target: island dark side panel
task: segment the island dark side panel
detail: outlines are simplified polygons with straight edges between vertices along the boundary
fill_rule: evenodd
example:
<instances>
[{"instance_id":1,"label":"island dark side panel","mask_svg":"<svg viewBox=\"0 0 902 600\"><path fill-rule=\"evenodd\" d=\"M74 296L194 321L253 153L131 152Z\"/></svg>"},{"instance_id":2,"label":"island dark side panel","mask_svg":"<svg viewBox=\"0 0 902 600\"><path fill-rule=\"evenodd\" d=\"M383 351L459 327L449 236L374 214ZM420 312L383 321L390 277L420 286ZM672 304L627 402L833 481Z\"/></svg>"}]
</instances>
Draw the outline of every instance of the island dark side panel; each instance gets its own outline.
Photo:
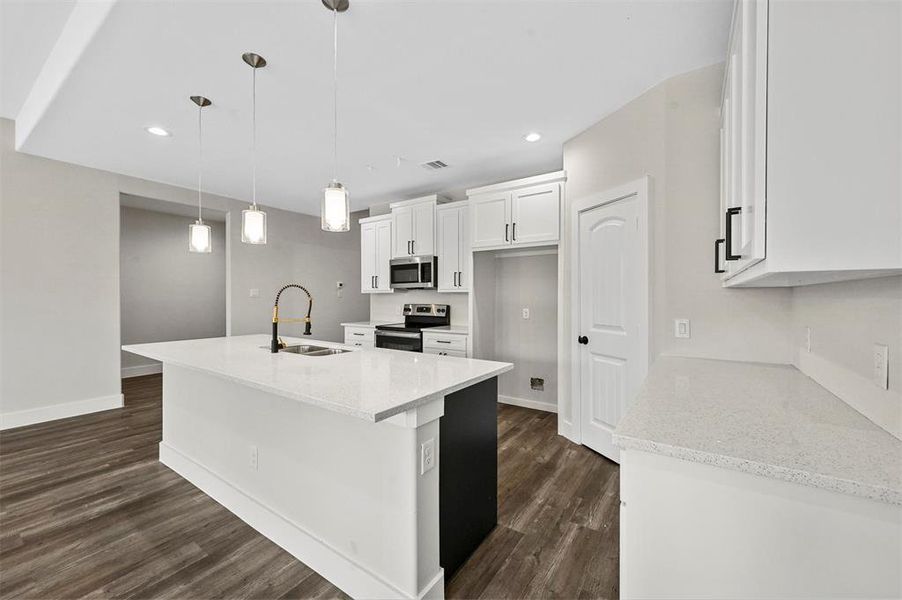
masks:
<instances>
[{"instance_id":1,"label":"island dark side panel","mask_svg":"<svg viewBox=\"0 0 902 600\"><path fill-rule=\"evenodd\" d=\"M446 583L497 524L497 378L491 378L445 397L444 415L440 421L439 448L440 528L440 560Z\"/></svg>"}]
</instances>

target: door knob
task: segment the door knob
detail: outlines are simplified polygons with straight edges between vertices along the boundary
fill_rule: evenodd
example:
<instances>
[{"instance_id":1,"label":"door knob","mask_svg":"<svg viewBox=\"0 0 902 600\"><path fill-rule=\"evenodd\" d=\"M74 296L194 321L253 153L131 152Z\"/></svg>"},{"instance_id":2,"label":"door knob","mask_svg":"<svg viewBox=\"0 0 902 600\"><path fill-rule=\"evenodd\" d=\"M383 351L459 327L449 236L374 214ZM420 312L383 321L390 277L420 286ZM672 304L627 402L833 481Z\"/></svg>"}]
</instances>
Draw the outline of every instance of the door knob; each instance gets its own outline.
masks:
<instances>
[{"instance_id":1,"label":"door knob","mask_svg":"<svg viewBox=\"0 0 902 600\"><path fill-rule=\"evenodd\" d=\"M589 340L587 336L579 336L577 341L581 344L586 345L587 345Z\"/></svg>"}]
</instances>

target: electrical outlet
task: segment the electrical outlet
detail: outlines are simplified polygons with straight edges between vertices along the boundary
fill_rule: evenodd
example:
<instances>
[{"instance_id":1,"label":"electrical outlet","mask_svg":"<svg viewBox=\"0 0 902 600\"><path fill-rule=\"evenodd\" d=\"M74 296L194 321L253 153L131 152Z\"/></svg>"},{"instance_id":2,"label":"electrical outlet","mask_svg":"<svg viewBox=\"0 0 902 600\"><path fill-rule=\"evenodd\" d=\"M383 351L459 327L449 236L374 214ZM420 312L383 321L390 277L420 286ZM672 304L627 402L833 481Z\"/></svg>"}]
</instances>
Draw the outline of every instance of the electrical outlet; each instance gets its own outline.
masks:
<instances>
[{"instance_id":1,"label":"electrical outlet","mask_svg":"<svg viewBox=\"0 0 902 600\"><path fill-rule=\"evenodd\" d=\"M540 391L544 391L544 378L534 377L530 377L530 386L532 390Z\"/></svg>"},{"instance_id":2,"label":"electrical outlet","mask_svg":"<svg viewBox=\"0 0 902 600\"><path fill-rule=\"evenodd\" d=\"M528 307L524 307L523 309L522 307L522 319L527 320L530 318L530 310Z\"/></svg>"},{"instance_id":3,"label":"electrical outlet","mask_svg":"<svg viewBox=\"0 0 902 600\"><path fill-rule=\"evenodd\" d=\"M435 442L434 437L421 444L421 475L424 474L435 467Z\"/></svg>"},{"instance_id":4,"label":"electrical outlet","mask_svg":"<svg viewBox=\"0 0 902 600\"><path fill-rule=\"evenodd\" d=\"M690 338L690 319L674 319L674 337L679 338Z\"/></svg>"},{"instance_id":5,"label":"electrical outlet","mask_svg":"<svg viewBox=\"0 0 902 600\"><path fill-rule=\"evenodd\" d=\"M810 353L811 351L811 329L810 327L806 327L806 352Z\"/></svg>"},{"instance_id":6,"label":"electrical outlet","mask_svg":"<svg viewBox=\"0 0 902 600\"><path fill-rule=\"evenodd\" d=\"M249 291L249 297L250 297L254 298L259 297L259 289L257 288L250 288Z\"/></svg>"},{"instance_id":7,"label":"electrical outlet","mask_svg":"<svg viewBox=\"0 0 902 600\"><path fill-rule=\"evenodd\" d=\"M258 470L258 450L256 445L251 445L249 451L250 449L249 456L249 465L252 470Z\"/></svg>"},{"instance_id":8,"label":"electrical outlet","mask_svg":"<svg viewBox=\"0 0 902 600\"><path fill-rule=\"evenodd\" d=\"M873 376L875 384L884 390L888 390L888 346L880 344L875 344L873 350Z\"/></svg>"},{"instance_id":9,"label":"electrical outlet","mask_svg":"<svg viewBox=\"0 0 902 600\"><path fill-rule=\"evenodd\" d=\"M344 285L343 282L339 281L336 284L336 294L337 298L342 298L343 294L343 289Z\"/></svg>"}]
</instances>

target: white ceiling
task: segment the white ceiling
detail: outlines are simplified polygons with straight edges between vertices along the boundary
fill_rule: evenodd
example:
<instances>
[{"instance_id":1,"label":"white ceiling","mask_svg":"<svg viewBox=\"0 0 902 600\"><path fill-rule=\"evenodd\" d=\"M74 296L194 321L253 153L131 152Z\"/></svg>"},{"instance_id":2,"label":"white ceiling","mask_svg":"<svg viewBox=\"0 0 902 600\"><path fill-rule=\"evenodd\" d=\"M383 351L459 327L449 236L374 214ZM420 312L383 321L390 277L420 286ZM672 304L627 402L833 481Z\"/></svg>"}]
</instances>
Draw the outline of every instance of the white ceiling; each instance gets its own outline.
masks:
<instances>
[{"instance_id":1,"label":"white ceiling","mask_svg":"<svg viewBox=\"0 0 902 600\"><path fill-rule=\"evenodd\" d=\"M728 0L488 1L419 0L415 1L351 1L351 10L339 16L339 178L350 190L353 210L391 200L484 184L561 168L561 143L665 78L724 59L732 3ZM96 33L74 15L71 1L3 1L2 115L19 118L17 146L24 152L187 187L196 185L196 109L187 96L202 93L215 103L205 113L205 188L220 194L249 200L251 185L250 69L241 59L242 52L257 51L270 62L258 75L258 202L313 215L319 212L320 190L331 178L331 15L318 0L238 2L120 0L97 21ZM50 48L61 33L66 37L66 58L74 63L61 71ZM417 164L437 158L451 165L446 171L428 172ZM152 137L143 129L158 124L174 132L170 138ZM529 145L521 137L533 129L544 134L541 141ZM49 55L37 93L28 94L43 62Z\"/></svg>"}]
</instances>

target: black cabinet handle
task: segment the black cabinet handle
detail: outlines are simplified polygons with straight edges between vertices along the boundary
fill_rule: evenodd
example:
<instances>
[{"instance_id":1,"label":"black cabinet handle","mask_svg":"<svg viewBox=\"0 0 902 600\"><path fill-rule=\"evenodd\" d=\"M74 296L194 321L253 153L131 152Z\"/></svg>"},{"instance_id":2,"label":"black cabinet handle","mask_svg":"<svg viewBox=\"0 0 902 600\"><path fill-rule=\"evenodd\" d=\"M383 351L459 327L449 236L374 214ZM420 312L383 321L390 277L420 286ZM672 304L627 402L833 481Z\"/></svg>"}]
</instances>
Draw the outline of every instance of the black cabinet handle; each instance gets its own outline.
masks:
<instances>
[{"instance_id":1,"label":"black cabinet handle","mask_svg":"<svg viewBox=\"0 0 902 600\"><path fill-rule=\"evenodd\" d=\"M587 345L589 340L587 336L579 336L577 342L578 340L578 343L583 345Z\"/></svg>"},{"instance_id":2,"label":"black cabinet handle","mask_svg":"<svg viewBox=\"0 0 902 600\"><path fill-rule=\"evenodd\" d=\"M515 241L516 241L516 222L514 222L512 228L512 240Z\"/></svg>"},{"instance_id":3,"label":"black cabinet handle","mask_svg":"<svg viewBox=\"0 0 902 600\"><path fill-rule=\"evenodd\" d=\"M509 230L510 226L509 224L505 224L505 242L508 242L509 240Z\"/></svg>"},{"instance_id":4,"label":"black cabinet handle","mask_svg":"<svg viewBox=\"0 0 902 600\"><path fill-rule=\"evenodd\" d=\"M737 260L742 258L741 254L732 254L732 217L741 213L741 207L733 207L728 209L727 210L725 216L725 260L730 261Z\"/></svg>"},{"instance_id":5,"label":"black cabinet handle","mask_svg":"<svg viewBox=\"0 0 902 600\"><path fill-rule=\"evenodd\" d=\"M721 238L714 241L714 273L723 273L727 271L720 268L721 261L720 260L720 246L724 244L726 239Z\"/></svg>"},{"instance_id":6,"label":"black cabinet handle","mask_svg":"<svg viewBox=\"0 0 902 600\"><path fill-rule=\"evenodd\" d=\"M376 276L374 276L375 285L374 286L377 290L378 288L378 275Z\"/></svg>"},{"instance_id":7,"label":"black cabinet handle","mask_svg":"<svg viewBox=\"0 0 902 600\"><path fill-rule=\"evenodd\" d=\"M415 253L415 240L411 240L411 255L414 255Z\"/></svg>"}]
</instances>

